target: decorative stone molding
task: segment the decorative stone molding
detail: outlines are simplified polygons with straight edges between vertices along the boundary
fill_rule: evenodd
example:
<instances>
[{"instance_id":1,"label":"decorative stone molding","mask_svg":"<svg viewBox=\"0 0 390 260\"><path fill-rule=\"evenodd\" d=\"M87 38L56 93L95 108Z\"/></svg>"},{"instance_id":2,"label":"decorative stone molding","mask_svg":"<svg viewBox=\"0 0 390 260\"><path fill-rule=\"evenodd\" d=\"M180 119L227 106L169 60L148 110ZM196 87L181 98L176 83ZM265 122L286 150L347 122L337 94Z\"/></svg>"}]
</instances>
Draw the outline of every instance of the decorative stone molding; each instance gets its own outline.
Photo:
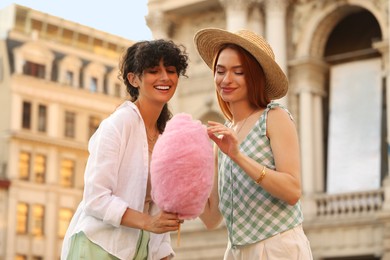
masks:
<instances>
[{"instance_id":1,"label":"decorative stone molding","mask_svg":"<svg viewBox=\"0 0 390 260\"><path fill-rule=\"evenodd\" d=\"M390 48L389 43L386 39L386 41L377 42L373 43L373 48L377 49L382 55L383 60L383 64L385 72L385 73L389 74L389 78L390 76L390 63L389 65L390 59Z\"/></svg>"},{"instance_id":2,"label":"decorative stone molding","mask_svg":"<svg viewBox=\"0 0 390 260\"><path fill-rule=\"evenodd\" d=\"M82 64L82 62L78 57L74 56L65 56L59 63L59 79L58 79L60 83L69 85L76 88L79 88L79 79L80 71ZM72 82L68 82L67 75L65 75L69 72L73 72L73 77Z\"/></svg>"},{"instance_id":3,"label":"decorative stone molding","mask_svg":"<svg viewBox=\"0 0 390 260\"><path fill-rule=\"evenodd\" d=\"M264 31L265 19L260 6L255 4L250 8L250 12L248 18L248 28L253 31L260 35L264 35Z\"/></svg>"},{"instance_id":4,"label":"decorative stone molding","mask_svg":"<svg viewBox=\"0 0 390 260\"><path fill-rule=\"evenodd\" d=\"M83 88L92 92L94 91L90 88L90 86L92 78L96 78L97 82L97 86L96 92L101 93L103 93L104 76L106 72L106 69L104 65L99 63L94 62L90 62L84 69L83 82Z\"/></svg>"},{"instance_id":5,"label":"decorative stone molding","mask_svg":"<svg viewBox=\"0 0 390 260\"><path fill-rule=\"evenodd\" d=\"M264 0L264 5L266 8L268 12L274 12L274 11L278 12L282 11L285 12L286 8L287 8L291 1L292 0Z\"/></svg>"},{"instance_id":6,"label":"decorative stone molding","mask_svg":"<svg viewBox=\"0 0 390 260\"><path fill-rule=\"evenodd\" d=\"M155 11L146 16L146 22L149 27L151 30L155 39L163 38L167 38L172 36L171 29L174 25L173 18L169 17L164 13L160 11Z\"/></svg>"},{"instance_id":7,"label":"decorative stone molding","mask_svg":"<svg viewBox=\"0 0 390 260\"><path fill-rule=\"evenodd\" d=\"M236 9L237 10L243 9L247 10L247 8L255 1L253 0L219 0L219 1L223 7L227 8L231 8L232 7Z\"/></svg>"},{"instance_id":8,"label":"decorative stone molding","mask_svg":"<svg viewBox=\"0 0 390 260\"><path fill-rule=\"evenodd\" d=\"M243 28L247 27L248 19L249 7L252 3L252 0L219 0L221 4L225 9L226 17L226 29L232 31L236 31L242 28Z\"/></svg>"},{"instance_id":9,"label":"decorative stone molding","mask_svg":"<svg viewBox=\"0 0 390 260\"><path fill-rule=\"evenodd\" d=\"M50 80L52 68L52 64L54 59L54 55L43 43L36 41L28 42L24 44L20 47L14 49L15 65L15 69L16 73L21 74L23 73L23 66L26 61L28 61L43 65L45 66L45 79Z\"/></svg>"},{"instance_id":10,"label":"decorative stone molding","mask_svg":"<svg viewBox=\"0 0 390 260\"><path fill-rule=\"evenodd\" d=\"M290 80L292 89L289 90L296 94L303 92L309 92L323 97L327 95L324 87L325 78L328 72L328 65L320 59L310 58L299 59L293 60L289 62ZM301 85L302 82L306 82L308 84Z\"/></svg>"},{"instance_id":11,"label":"decorative stone molding","mask_svg":"<svg viewBox=\"0 0 390 260\"><path fill-rule=\"evenodd\" d=\"M292 35L291 42L293 46L296 58L305 54L314 57L322 57L325 45L329 35L336 25L346 16L354 12L365 9L374 15L380 26L384 38L386 38L388 34L387 28L388 20L386 12L387 8L387 1L379 0L372 1L358 0L336 0L326 0L322 1L306 0L302 0L293 6L292 16L291 19L294 23L292 27Z\"/></svg>"}]
</instances>

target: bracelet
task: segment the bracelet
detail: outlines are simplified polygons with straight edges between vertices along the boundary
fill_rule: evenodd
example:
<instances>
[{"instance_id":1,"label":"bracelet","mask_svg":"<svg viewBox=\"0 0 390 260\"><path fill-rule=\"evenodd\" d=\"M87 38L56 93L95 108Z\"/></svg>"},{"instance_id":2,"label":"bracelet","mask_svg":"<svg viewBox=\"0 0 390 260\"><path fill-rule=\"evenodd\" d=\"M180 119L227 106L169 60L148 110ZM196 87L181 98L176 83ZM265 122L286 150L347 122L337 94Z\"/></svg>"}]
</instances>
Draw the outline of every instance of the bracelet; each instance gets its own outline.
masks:
<instances>
[{"instance_id":1,"label":"bracelet","mask_svg":"<svg viewBox=\"0 0 390 260\"><path fill-rule=\"evenodd\" d=\"M265 172L266 167L264 165L263 168L259 177L255 182L258 184L262 184L261 183L265 176L266 174L266 170Z\"/></svg>"}]
</instances>

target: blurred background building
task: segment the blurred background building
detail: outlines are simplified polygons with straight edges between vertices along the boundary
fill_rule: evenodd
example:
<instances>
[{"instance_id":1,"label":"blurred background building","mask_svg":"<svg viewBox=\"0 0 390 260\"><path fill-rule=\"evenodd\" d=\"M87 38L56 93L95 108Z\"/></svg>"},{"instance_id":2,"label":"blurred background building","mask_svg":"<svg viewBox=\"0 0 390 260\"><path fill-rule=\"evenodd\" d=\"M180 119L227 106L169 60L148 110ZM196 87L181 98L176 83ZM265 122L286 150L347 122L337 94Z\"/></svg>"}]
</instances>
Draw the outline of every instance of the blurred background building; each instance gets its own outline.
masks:
<instances>
[{"instance_id":1,"label":"blurred background building","mask_svg":"<svg viewBox=\"0 0 390 260\"><path fill-rule=\"evenodd\" d=\"M288 107L296 121L301 141L304 226L316 260L390 260L390 182L389 173L390 113L386 112L390 100L389 37L390 31L389 0L149 0L147 22L155 38L168 38L185 45L190 55L189 79L183 78L175 96L170 105L174 113L185 112L202 121L213 120L224 121L216 102L211 72L199 57L193 44L193 37L196 31L205 27L217 27L233 31L247 27L264 36L273 47L277 61L288 76L290 83L288 95L279 101ZM86 150L88 139L103 118L109 115L126 96L124 86L117 80L117 66L120 53L131 41L21 6L11 6L0 11L0 260L27 259L58 259L63 236L72 215L82 196L84 167L88 154ZM182 225L180 245L176 233L171 234L178 260L221 259L228 241L224 225L213 231L206 230L197 218Z\"/></svg>"},{"instance_id":2,"label":"blurred background building","mask_svg":"<svg viewBox=\"0 0 390 260\"><path fill-rule=\"evenodd\" d=\"M82 196L84 168L88 154L87 149L88 140L104 117L108 116L122 101L125 96L126 91L117 77L118 59L123 49L131 44L131 41L21 6L13 5L0 11L0 196L0 259L15 260L59 259L62 240L70 220Z\"/></svg>"}]
</instances>

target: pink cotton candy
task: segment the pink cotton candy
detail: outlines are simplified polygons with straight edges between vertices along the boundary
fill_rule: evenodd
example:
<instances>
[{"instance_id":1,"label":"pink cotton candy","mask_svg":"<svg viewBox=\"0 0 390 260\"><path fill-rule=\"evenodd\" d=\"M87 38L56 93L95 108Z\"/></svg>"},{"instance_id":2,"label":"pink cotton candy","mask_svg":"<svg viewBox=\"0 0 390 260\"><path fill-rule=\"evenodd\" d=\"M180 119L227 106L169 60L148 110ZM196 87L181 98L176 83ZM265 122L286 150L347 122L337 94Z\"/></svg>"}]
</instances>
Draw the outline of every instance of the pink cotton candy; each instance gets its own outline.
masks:
<instances>
[{"instance_id":1,"label":"pink cotton candy","mask_svg":"<svg viewBox=\"0 0 390 260\"><path fill-rule=\"evenodd\" d=\"M214 162L212 145L208 137L206 127L197 120L193 120L190 114L181 113L174 116L167 124L165 130L156 143L153 151L150 169L151 174L152 194L152 199L160 209L168 212L177 213L181 219L193 219L199 216L202 212L212 189L213 181L213 166Z\"/></svg>"}]
</instances>

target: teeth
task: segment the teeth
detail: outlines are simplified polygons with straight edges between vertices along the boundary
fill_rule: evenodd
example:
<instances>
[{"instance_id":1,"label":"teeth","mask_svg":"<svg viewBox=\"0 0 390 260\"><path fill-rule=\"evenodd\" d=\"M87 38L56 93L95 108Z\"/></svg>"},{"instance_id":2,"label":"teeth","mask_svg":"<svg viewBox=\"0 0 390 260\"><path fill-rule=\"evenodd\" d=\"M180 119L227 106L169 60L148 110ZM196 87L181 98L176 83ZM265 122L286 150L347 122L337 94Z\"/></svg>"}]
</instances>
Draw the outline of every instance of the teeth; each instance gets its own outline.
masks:
<instances>
[{"instance_id":1,"label":"teeth","mask_svg":"<svg viewBox=\"0 0 390 260\"><path fill-rule=\"evenodd\" d=\"M156 86L156 89L163 90L168 90L169 88L169 86Z\"/></svg>"}]
</instances>

